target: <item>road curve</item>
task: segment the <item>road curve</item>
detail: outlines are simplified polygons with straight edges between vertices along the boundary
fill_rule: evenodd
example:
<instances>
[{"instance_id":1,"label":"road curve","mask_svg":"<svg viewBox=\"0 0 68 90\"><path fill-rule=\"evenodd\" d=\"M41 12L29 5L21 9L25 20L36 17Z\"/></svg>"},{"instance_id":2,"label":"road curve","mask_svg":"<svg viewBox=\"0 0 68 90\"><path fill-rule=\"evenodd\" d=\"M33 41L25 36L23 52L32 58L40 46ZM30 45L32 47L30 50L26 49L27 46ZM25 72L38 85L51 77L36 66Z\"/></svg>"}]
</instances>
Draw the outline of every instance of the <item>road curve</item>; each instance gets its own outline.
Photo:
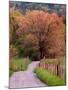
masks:
<instances>
[{"instance_id":1,"label":"road curve","mask_svg":"<svg viewBox=\"0 0 68 90\"><path fill-rule=\"evenodd\" d=\"M13 89L18 88L16 89L23 88L27 88L31 87L29 88L34 87L43 87L47 86L47 85L40 81L37 77L35 73L33 72L37 65L38 65L39 61L33 61L30 65L29 63L28 69L26 71L22 71L16 72L10 77L10 86L9 84L10 88L15 88Z\"/></svg>"}]
</instances>

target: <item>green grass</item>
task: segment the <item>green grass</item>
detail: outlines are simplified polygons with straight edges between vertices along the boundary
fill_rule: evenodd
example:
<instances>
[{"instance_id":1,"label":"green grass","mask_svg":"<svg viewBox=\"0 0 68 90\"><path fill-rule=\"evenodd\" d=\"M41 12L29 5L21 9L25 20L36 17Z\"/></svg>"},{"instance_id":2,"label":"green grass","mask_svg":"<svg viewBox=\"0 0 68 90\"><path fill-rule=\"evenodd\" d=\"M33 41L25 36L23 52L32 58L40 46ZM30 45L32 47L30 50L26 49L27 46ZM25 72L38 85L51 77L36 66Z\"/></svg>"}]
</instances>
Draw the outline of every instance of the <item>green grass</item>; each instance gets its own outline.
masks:
<instances>
[{"instance_id":1,"label":"green grass","mask_svg":"<svg viewBox=\"0 0 68 90\"><path fill-rule=\"evenodd\" d=\"M14 59L10 61L9 70L9 74L10 76L14 73L13 72L19 71L23 71L27 69L28 65L31 61L29 59L25 58L16 58L18 59Z\"/></svg>"},{"instance_id":2,"label":"green grass","mask_svg":"<svg viewBox=\"0 0 68 90\"><path fill-rule=\"evenodd\" d=\"M65 81L60 79L60 78L55 75L52 74L48 72L48 71L38 67L38 69L37 67L35 71L37 76L41 81L42 81L49 86L61 86L65 85Z\"/></svg>"}]
</instances>

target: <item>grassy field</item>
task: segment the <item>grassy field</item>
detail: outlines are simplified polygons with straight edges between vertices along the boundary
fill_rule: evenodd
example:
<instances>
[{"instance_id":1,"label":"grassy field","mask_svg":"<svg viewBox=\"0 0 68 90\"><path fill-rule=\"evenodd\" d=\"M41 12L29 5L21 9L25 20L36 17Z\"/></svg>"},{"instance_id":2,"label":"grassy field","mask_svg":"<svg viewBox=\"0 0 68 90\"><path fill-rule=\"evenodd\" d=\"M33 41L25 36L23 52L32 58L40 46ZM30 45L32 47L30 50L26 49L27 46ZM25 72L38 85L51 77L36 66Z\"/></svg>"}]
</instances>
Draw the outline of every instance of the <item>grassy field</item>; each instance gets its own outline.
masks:
<instances>
[{"instance_id":1,"label":"grassy field","mask_svg":"<svg viewBox=\"0 0 68 90\"><path fill-rule=\"evenodd\" d=\"M9 70L9 74L10 76L14 73L13 72L19 71L23 71L27 69L28 65L31 61L27 58L15 58L17 59L13 59L10 61Z\"/></svg>"},{"instance_id":2,"label":"grassy field","mask_svg":"<svg viewBox=\"0 0 68 90\"><path fill-rule=\"evenodd\" d=\"M61 86L65 85L65 81L60 79L59 77L50 73L46 70L43 69L39 67L38 68L37 67L35 71L38 78L49 86Z\"/></svg>"}]
</instances>

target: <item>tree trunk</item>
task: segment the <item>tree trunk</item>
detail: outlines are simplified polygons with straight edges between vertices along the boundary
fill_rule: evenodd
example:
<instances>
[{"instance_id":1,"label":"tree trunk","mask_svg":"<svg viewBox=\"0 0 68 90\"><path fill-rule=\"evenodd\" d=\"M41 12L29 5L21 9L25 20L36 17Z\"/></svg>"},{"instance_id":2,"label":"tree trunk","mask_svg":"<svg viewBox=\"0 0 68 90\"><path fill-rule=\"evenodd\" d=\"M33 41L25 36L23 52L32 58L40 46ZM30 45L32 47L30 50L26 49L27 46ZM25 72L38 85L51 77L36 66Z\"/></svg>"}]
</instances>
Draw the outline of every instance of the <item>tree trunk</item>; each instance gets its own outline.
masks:
<instances>
[{"instance_id":1,"label":"tree trunk","mask_svg":"<svg viewBox=\"0 0 68 90\"><path fill-rule=\"evenodd\" d=\"M44 56L44 52L43 48L44 48L43 44L44 42L40 40L42 39L39 39L39 46L40 58L41 60Z\"/></svg>"},{"instance_id":2,"label":"tree trunk","mask_svg":"<svg viewBox=\"0 0 68 90\"><path fill-rule=\"evenodd\" d=\"M43 51L41 47L40 48L39 52L40 50L40 59L44 58L43 57Z\"/></svg>"}]
</instances>

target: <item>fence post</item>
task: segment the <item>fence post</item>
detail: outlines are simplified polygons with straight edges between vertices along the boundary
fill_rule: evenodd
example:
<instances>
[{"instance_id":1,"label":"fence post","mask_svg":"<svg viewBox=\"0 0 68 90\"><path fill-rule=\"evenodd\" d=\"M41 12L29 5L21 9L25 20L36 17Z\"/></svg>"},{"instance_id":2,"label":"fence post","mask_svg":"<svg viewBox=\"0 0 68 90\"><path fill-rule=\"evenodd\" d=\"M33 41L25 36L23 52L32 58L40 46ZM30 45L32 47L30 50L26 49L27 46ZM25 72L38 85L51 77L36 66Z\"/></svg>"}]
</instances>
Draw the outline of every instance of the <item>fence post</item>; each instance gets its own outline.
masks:
<instances>
[{"instance_id":1,"label":"fence post","mask_svg":"<svg viewBox=\"0 0 68 90\"><path fill-rule=\"evenodd\" d=\"M57 77L59 73L59 68L57 63Z\"/></svg>"}]
</instances>

